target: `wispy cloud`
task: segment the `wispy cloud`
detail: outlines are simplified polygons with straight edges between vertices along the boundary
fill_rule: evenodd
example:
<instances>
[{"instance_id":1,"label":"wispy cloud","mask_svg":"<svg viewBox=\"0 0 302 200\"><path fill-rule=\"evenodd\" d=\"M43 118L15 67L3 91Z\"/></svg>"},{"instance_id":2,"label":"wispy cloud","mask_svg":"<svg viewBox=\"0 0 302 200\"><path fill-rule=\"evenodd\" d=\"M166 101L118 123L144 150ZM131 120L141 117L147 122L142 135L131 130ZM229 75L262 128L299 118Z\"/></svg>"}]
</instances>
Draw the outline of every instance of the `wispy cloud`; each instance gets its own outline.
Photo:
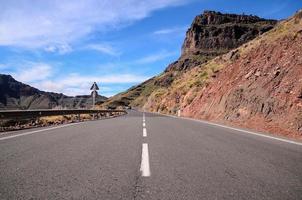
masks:
<instances>
[{"instance_id":1,"label":"wispy cloud","mask_svg":"<svg viewBox=\"0 0 302 200\"><path fill-rule=\"evenodd\" d=\"M119 51L111 45L107 44L101 44L97 43L99 44L89 44L85 46L85 49L89 49L97 51L108 55L114 56L118 56L122 53Z\"/></svg>"},{"instance_id":2,"label":"wispy cloud","mask_svg":"<svg viewBox=\"0 0 302 200\"><path fill-rule=\"evenodd\" d=\"M30 85L44 91L62 93L73 96L77 95L90 94L90 87L93 82L96 82L100 83L102 95L110 96L119 92L123 89L127 89L130 85L139 83L146 80L151 77L134 73L109 72L105 75L101 74L89 75L85 75L77 73L69 73L61 74L59 69L60 63L47 63L27 61L22 60L17 63L12 62L7 64L0 64L0 69L9 69L6 73L11 74L16 80ZM104 64L109 68L110 66L115 67L115 64L111 63Z\"/></svg>"},{"instance_id":3,"label":"wispy cloud","mask_svg":"<svg viewBox=\"0 0 302 200\"><path fill-rule=\"evenodd\" d=\"M62 79L60 82L67 86L77 85L84 84L84 83L87 84L95 81L98 82L109 84L131 83L136 83L141 82L147 79L147 77L130 74L114 74L102 76L85 76L77 74L71 74L67 76L67 78Z\"/></svg>"},{"instance_id":4,"label":"wispy cloud","mask_svg":"<svg viewBox=\"0 0 302 200\"><path fill-rule=\"evenodd\" d=\"M83 84L77 85L79 84L69 85L65 85L63 81L61 80L55 81L51 81L47 80L49 81L42 81L33 85L34 86L42 90L47 91L62 93L66 95L72 96L81 95L87 95L91 94L89 89L92 83L91 81L86 82ZM114 95L117 91L122 90L119 86L117 88L115 85L105 86L101 82L100 84L100 90L99 94L108 97Z\"/></svg>"},{"instance_id":5,"label":"wispy cloud","mask_svg":"<svg viewBox=\"0 0 302 200\"><path fill-rule=\"evenodd\" d=\"M101 32L106 31L120 27L124 24L128 24L146 17L153 11L170 6L175 6L186 3L186 0L97 0L79 0L75 3L73 0L51 0L35 1L33 6L33 2L29 0L15 0L5 1L1 1L0 13L0 45L5 46L10 46L30 48L41 48L50 51L58 51L62 53L67 51L64 45L70 45L95 31Z\"/></svg>"},{"instance_id":6,"label":"wispy cloud","mask_svg":"<svg viewBox=\"0 0 302 200\"><path fill-rule=\"evenodd\" d=\"M152 63L163 60L170 57L177 55L177 52L161 51L162 52L158 52L154 54L145 56L145 57L139 59L134 63L139 64L145 64Z\"/></svg>"},{"instance_id":7,"label":"wispy cloud","mask_svg":"<svg viewBox=\"0 0 302 200\"><path fill-rule=\"evenodd\" d=\"M73 50L71 46L67 44L59 44L57 45L50 45L44 48L45 51L48 52L54 53L57 52L60 54L64 54L69 53Z\"/></svg>"},{"instance_id":8,"label":"wispy cloud","mask_svg":"<svg viewBox=\"0 0 302 200\"><path fill-rule=\"evenodd\" d=\"M89 94L90 92L89 90L91 85L94 81L100 84L101 93L113 94L117 92L113 89L115 84L128 84L139 83L149 78L149 77L137 75L129 74L114 74L103 76L84 76L77 74L69 74L64 78L49 80L45 80L33 83L33 86L37 87L42 90L62 93L73 96L83 94ZM107 85L105 87L102 85Z\"/></svg>"},{"instance_id":9,"label":"wispy cloud","mask_svg":"<svg viewBox=\"0 0 302 200\"><path fill-rule=\"evenodd\" d=\"M32 83L37 81L44 80L52 76L53 72L53 67L49 65L44 63L26 62L21 64L23 65L19 67L18 66L17 71L13 72L12 75L19 81L25 82L28 83Z\"/></svg>"},{"instance_id":10,"label":"wispy cloud","mask_svg":"<svg viewBox=\"0 0 302 200\"><path fill-rule=\"evenodd\" d=\"M158 35L162 35L173 34L177 34L185 32L188 28L189 27L172 27L174 28L169 28L157 30L153 32L153 34Z\"/></svg>"}]
</instances>

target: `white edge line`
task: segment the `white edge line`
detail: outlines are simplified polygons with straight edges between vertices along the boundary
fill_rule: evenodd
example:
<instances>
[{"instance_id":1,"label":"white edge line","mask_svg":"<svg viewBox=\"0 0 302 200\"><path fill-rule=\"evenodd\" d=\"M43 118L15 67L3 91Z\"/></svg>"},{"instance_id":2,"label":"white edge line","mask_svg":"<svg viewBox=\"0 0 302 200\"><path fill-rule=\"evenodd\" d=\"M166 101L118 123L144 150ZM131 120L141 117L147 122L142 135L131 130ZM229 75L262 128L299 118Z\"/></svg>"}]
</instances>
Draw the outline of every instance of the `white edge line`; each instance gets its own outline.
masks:
<instances>
[{"instance_id":1,"label":"white edge line","mask_svg":"<svg viewBox=\"0 0 302 200\"><path fill-rule=\"evenodd\" d=\"M147 137L147 132L146 128L143 128L143 137Z\"/></svg>"},{"instance_id":2,"label":"white edge line","mask_svg":"<svg viewBox=\"0 0 302 200\"><path fill-rule=\"evenodd\" d=\"M149 177L151 175L149 161L149 156L148 145L147 143L143 143L142 146L142 155L141 166L140 170L142 174L143 177Z\"/></svg>"},{"instance_id":3,"label":"white edge line","mask_svg":"<svg viewBox=\"0 0 302 200\"><path fill-rule=\"evenodd\" d=\"M302 143L289 140L281 138L275 137L254 132L237 128L227 126L205 121L204 120L192 119L194 118L181 117L170 115L159 113L154 113L152 114L157 114L174 118L183 119L193 121L210 125L215 126L216 126L233 130L241 132L248 133L254 135L263 137L276 140L293 144L302 146Z\"/></svg>"},{"instance_id":4,"label":"white edge line","mask_svg":"<svg viewBox=\"0 0 302 200\"><path fill-rule=\"evenodd\" d=\"M73 123L71 124L62 125L58 126L49 128L37 130L23 133L9 136L3 137L0 138L0 141L14 138L22 136L30 135L35 133L47 131L61 128L70 126L78 124L79 123Z\"/></svg>"},{"instance_id":5,"label":"white edge line","mask_svg":"<svg viewBox=\"0 0 302 200\"><path fill-rule=\"evenodd\" d=\"M185 119L195 121L202 123L208 124L214 126L216 126L229 129L241 132L247 133L258 136L267 138L276 140L289 143L298 145L302 146L302 143L297 142L281 138L271 136L262 134L261 133L251 132L253 131L244 130L237 128L227 126L214 123L202 121L200 120L186 118L182 118Z\"/></svg>"}]
</instances>

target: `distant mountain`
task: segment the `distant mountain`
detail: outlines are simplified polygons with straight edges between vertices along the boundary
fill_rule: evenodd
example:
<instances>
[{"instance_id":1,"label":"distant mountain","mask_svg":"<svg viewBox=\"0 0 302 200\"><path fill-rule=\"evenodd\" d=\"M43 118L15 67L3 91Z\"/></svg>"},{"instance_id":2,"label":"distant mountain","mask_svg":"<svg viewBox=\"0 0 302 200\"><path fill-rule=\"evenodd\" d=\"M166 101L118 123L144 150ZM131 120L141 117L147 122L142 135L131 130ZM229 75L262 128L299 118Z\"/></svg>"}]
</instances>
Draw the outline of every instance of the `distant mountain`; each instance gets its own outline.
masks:
<instances>
[{"instance_id":1,"label":"distant mountain","mask_svg":"<svg viewBox=\"0 0 302 200\"><path fill-rule=\"evenodd\" d=\"M103 105L116 105L123 104L144 109L148 111L175 114L181 109L182 116L208 120L231 125L236 125L263 131L302 138L302 9L292 17L279 22L272 20L265 20L254 16L225 14L208 11L196 17L187 33L185 41L183 45L181 57L175 62L169 65L163 73L151 79L109 99Z\"/></svg>"},{"instance_id":2,"label":"distant mountain","mask_svg":"<svg viewBox=\"0 0 302 200\"><path fill-rule=\"evenodd\" d=\"M61 94L50 92L41 91L35 88L15 80L12 76L8 75L0 74L0 109L4 110L21 109L40 109L63 108L90 108L92 104L92 99L90 95L85 95L73 97L68 96ZM100 104L104 102L107 98L107 97L97 95L96 100L96 104Z\"/></svg>"}]
</instances>

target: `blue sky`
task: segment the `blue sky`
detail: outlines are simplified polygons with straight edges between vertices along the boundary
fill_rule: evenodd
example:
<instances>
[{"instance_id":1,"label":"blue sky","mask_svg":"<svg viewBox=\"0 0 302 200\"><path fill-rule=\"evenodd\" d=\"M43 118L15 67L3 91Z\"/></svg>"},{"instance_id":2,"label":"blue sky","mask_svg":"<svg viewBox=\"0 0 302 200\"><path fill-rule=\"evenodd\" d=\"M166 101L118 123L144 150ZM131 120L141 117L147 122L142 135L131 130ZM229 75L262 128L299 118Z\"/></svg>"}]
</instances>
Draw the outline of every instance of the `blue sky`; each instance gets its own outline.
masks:
<instances>
[{"instance_id":1,"label":"blue sky","mask_svg":"<svg viewBox=\"0 0 302 200\"><path fill-rule=\"evenodd\" d=\"M231 13L243 13L257 15L264 18L283 19L293 15L297 10L302 8L302 0L167 0L45 0L41 1L27 0L0 0L0 73L10 74L18 80L46 91L61 92L69 95L90 94L89 89L92 82L97 81L100 87L100 95L111 96L162 72L167 65L179 57L182 43L185 37L185 33L195 16L206 10L213 10Z\"/></svg>"}]
</instances>

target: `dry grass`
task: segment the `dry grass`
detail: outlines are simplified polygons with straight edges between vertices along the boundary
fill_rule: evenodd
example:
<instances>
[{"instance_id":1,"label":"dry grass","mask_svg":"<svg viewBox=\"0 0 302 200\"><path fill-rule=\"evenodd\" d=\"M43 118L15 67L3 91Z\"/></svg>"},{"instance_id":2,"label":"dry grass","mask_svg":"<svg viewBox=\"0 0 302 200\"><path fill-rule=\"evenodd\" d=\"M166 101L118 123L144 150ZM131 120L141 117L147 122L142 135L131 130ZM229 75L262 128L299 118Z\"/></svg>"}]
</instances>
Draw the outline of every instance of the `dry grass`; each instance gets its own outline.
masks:
<instances>
[{"instance_id":1,"label":"dry grass","mask_svg":"<svg viewBox=\"0 0 302 200\"><path fill-rule=\"evenodd\" d=\"M59 115L61 116L53 116L41 117L39 120L44 124L52 124L68 122L73 121L77 121L79 120L77 115L63 115L65 116ZM89 120L93 119L93 116L89 114L81 114L80 116L80 120Z\"/></svg>"},{"instance_id":2,"label":"dry grass","mask_svg":"<svg viewBox=\"0 0 302 200\"><path fill-rule=\"evenodd\" d=\"M288 38L295 38L298 33L302 31L302 18L300 17L302 14L302 10L300 10L296 15L289 19L284 21L281 21L276 27L260 36L244 45L243 46L238 48L239 51L241 55L247 54L253 49L257 48L262 43L272 43L277 40L281 38L287 37Z\"/></svg>"}]
</instances>

